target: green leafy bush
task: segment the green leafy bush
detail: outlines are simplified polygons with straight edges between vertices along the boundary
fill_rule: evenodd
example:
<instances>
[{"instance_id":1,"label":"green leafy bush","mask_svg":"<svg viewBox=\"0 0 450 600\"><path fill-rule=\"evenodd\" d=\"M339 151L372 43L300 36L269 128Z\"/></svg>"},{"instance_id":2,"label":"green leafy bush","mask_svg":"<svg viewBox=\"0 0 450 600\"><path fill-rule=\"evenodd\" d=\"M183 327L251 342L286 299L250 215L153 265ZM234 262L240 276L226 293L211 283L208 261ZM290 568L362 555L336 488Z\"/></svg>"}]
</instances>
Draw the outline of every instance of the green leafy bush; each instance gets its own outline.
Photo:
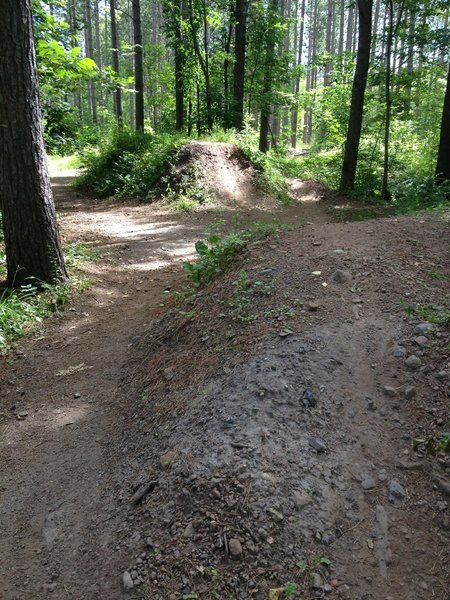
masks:
<instances>
[{"instance_id":1,"label":"green leafy bush","mask_svg":"<svg viewBox=\"0 0 450 600\"><path fill-rule=\"evenodd\" d=\"M169 166L171 161L184 141L183 137L176 135L155 135L125 130L114 132L109 142L99 150L87 150L82 157L85 172L77 179L76 186L81 187L100 197L113 196L123 197L128 196L141 198L147 200L152 199L161 189L156 189L156 185Z\"/></svg>"}]
</instances>

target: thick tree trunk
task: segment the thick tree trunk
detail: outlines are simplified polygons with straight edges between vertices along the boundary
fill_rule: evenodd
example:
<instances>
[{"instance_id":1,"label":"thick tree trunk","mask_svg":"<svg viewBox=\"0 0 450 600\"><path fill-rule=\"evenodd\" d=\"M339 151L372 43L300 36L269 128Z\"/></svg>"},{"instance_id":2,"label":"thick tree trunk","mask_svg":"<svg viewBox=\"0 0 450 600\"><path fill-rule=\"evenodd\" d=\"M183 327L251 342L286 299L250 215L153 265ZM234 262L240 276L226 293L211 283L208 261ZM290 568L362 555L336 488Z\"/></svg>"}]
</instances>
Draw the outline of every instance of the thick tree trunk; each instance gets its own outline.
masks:
<instances>
[{"instance_id":1,"label":"thick tree trunk","mask_svg":"<svg viewBox=\"0 0 450 600\"><path fill-rule=\"evenodd\" d=\"M119 64L119 45L116 18L116 0L110 0L110 19L111 35L112 57L112 67L118 77L120 73ZM123 124L122 97L122 91L120 85L117 85L114 92L114 110L117 122L120 128Z\"/></svg>"},{"instance_id":2,"label":"thick tree trunk","mask_svg":"<svg viewBox=\"0 0 450 600\"><path fill-rule=\"evenodd\" d=\"M445 94L442 118L441 124L440 137L436 170L436 175L437 181L445 180L450 181L450 62L448 68L448 73L446 90Z\"/></svg>"},{"instance_id":3,"label":"thick tree trunk","mask_svg":"<svg viewBox=\"0 0 450 600\"><path fill-rule=\"evenodd\" d=\"M233 125L238 131L243 129L244 121L244 91L245 69L246 39L246 28L247 20L248 0L236 0L234 17L235 19L235 36L234 59L233 86L233 102L232 119Z\"/></svg>"},{"instance_id":4,"label":"thick tree trunk","mask_svg":"<svg viewBox=\"0 0 450 600\"><path fill-rule=\"evenodd\" d=\"M370 59L371 31L373 0L358 0L359 22L358 52L355 72L352 89L352 94L348 129L341 175L340 190L345 191L354 187L362 123L365 92Z\"/></svg>"},{"instance_id":5,"label":"thick tree trunk","mask_svg":"<svg viewBox=\"0 0 450 600\"><path fill-rule=\"evenodd\" d=\"M17 287L27 284L52 283L68 279L61 250L50 182L47 169L39 100L37 71L32 29L31 0L3 0L0 24L0 204L2 214L7 262L7 283L9 287Z\"/></svg>"},{"instance_id":6,"label":"thick tree trunk","mask_svg":"<svg viewBox=\"0 0 450 600\"><path fill-rule=\"evenodd\" d=\"M134 58L135 86L135 115L136 131L144 131L144 88L143 65L143 55L140 0L132 0L133 16Z\"/></svg>"}]
</instances>

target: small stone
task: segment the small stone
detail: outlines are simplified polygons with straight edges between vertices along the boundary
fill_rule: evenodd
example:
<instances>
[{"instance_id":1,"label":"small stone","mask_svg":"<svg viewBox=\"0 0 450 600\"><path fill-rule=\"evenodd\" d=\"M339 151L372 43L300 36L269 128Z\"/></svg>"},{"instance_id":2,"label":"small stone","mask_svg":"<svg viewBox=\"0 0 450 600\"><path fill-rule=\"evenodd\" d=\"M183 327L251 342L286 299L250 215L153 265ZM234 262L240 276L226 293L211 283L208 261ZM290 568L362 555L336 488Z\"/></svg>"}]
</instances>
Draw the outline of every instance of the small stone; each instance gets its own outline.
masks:
<instances>
[{"instance_id":1,"label":"small stone","mask_svg":"<svg viewBox=\"0 0 450 600\"><path fill-rule=\"evenodd\" d=\"M410 385L408 386L406 386L404 390L404 395L407 400L410 400L414 398L416 394L416 390L414 386Z\"/></svg>"},{"instance_id":2,"label":"small stone","mask_svg":"<svg viewBox=\"0 0 450 600\"><path fill-rule=\"evenodd\" d=\"M25 410L24 410L17 413L17 419L22 420L26 418L29 414L29 412Z\"/></svg>"},{"instance_id":3,"label":"small stone","mask_svg":"<svg viewBox=\"0 0 450 600\"><path fill-rule=\"evenodd\" d=\"M316 405L316 399L312 391L308 389L306 389L303 394L302 399L303 404L306 408L315 407Z\"/></svg>"},{"instance_id":4,"label":"small stone","mask_svg":"<svg viewBox=\"0 0 450 600\"><path fill-rule=\"evenodd\" d=\"M333 590L332 586L329 584L325 584L322 588L325 593L331 593Z\"/></svg>"},{"instance_id":5,"label":"small stone","mask_svg":"<svg viewBox=\"0 0 450 600\"><path fill-rule=\"evenodd\" d=\"M395 347L394 345L393 353L394 357L398 358L402 358L406 356L406 348L402 347L404 346L397 345Z\"/></svg>"},{"instance_id":6,"label":"small stone","mask_svg":"<svg viewBox=\"0 0 450 600\"><path fill-rule=\"evenodd\" d=\"M436 378L441 380L450 379L450 371L442 370L436 374Z\"/></svg>"},{"instance_id":7,"label":"small stone","mask_svg":"<svg viewBox=\"0 0 450 600\"><path fill-rule=\"evenodd\" d=\"M318 303L312 301L306 303L306 309L310 312L317 312L319 308L319 307Z\"/></svg>"},{"instance_id":8,"label":"small stone","mask_svg":"<svg viewBox=\"0 0 450 600\"><path fill-rule=\"evenodd\" d=\"M228 543L229 551L232 557L237 558L238 558L242 555L243 551L242 546L239 540L233 538L231 539L230 539Z\"/></svg>"},{"instance_id":9,"label":"small stone","mask_svg":"<svg viewBox=\"0 0 450 600\"><path fill-rule=\"evenodd\" d=\"M300 491L298 490L294 490L293 493L293 501L295 505L298 510L301 510L305 508L312 503L312 498L305 492Z\"/></svg>"},{"instance_id":10,"label":"small stone","mask_svg":"<svg viewBox=\"0 0 450 600\"><path fill-rule=\"evenodd\" d=\"M372 489L376 487L376 484L374 479L369 475L363 475L362 477L361 484L362 488L367 491Z\"/></svg>"},{"instance_id":11,"label":"small stone","mask_svg":"<svg viewBox=\"0 0 450 600\"><path fill-rule=\"evenodd\" d=\"M326 534L324 534L321 539L321 544L327 546L331 545L335 540L336 539L334 535Z\"/></svg>"},{"instance_id":12,"label":"small stone","mask_svg":"<svg viewBox=\"0 0 450 600\"><path fill-rule=\"evenodd\" d=\"M309 446L314 449L318 452L321 453L325 452L328 448L326 443L322 440L319 438L311 437L313 438L309 438Z\"/></svg>"},{"instance_id":13,"label":"small stone","mask_svg":"<svg viewBox=\"0 0 450 600\"><path fill-rule=\"evenodd\" d=\"M405 361L405 365L409 368L413 370L415 370L419 368L422 364L421 360L418 356L414 355L410 355Z\"/></svg>"},{"instance_id":14,"label":"small stone","mask_svg":"<svg viewBox=\"0 0 450 600\"><path fill-rule=\"evenodd\" d=\"M81 393L79 392L75 392L74 394L74 398L76 398L76 399L81 397Z\"/></svg>"},{"instance_id":15,"label":"small stone","mask_svg":"<svg viewBox=\"0 0 450 600\"><path fill-rule=\"evenodd\" d=\"M182 535L183 538L189 538L193 536L195 532L193 523L191 521L186 527L183 532Z\"/></svg>"},{"instance_id":16,"label":"small stone","mask_svg":"<svg viewBox=\"0 0 450 600\"><path fill-rule=\"evenodd\" d=\"M283 514L276 510L272 508L268 508L267 511L267 512L275 521L280 522L284 520L284 518Z\"/></svg>"},{"instance_id":17,"label":"small stone","mask_svg":"<svg viewBox=\"0 0 450 600\"><path fill-rule=\"evenodd\" d=\"M406 497L406 493L404 489L399 482L395 480L391 480L389 484L388 499L393 505L401 501Z\"/></svg>"},{"instance_id":18,"label":"small stone","mask_svg":"<svg viewBox=\"0 0 450 600\"><path fill-rule=\"evenodd\" d=\"M122 579L122 583L124 591L127 592L131 591L134 587L134 584L131 575L127 570L123 574Z\"/></svg>"},{"instance_id":19,"label":"small stone","mask_svg":"<svg viewBox=\"0 0 450 600\"><path fill-rule=\"evenodd\" d=\"M312 582L312 586L313 590L321 590L323 583L322 577L317 573L314 573L313 581Z\"/></svg>"},{"instance_id":20,"label":"small stone","mask_svg":"<svg viewBox=\"0 0 450 600\"><path fill-rule=\"evenodd\" d=\"M176 457L176 452L172 450L165 453L165 454L160 457L160 463L163 468L167 468L171 466L174 461Z\"/></svg>"},{"instance_id":21,"label":"small stone","mask_svg":"<svg viewBox=\"0 0 450 600\"><path fill-rule=\"evenodd\" d=\"M423 335L427 333L431 332L434 330L434 326L430 323L425 322L418 324L415 328L414 333L417 335Z\"/></svg>"},{"instance_id":22,"label":"small stone","mask_svg":"<svg viewBox=\"0 0 450 600\"><path fill-rule=\"evenodd\" d=\"M350 272L343 270L337 270L332 274L331 279L336 283L346 283L352 280L352 276Z\"/></svg>"},{"instance_id":23,"label":"small stone","mask_svg":"<svg viewBox=\"0 0 450 600\"><path fill-rule=\"evenodd\" d=\"M450 481L448 481L439 477L435 477L434 481L438 489L443 493L448 496L450 496Z\"/></svg>"},{"instance_id":24,"label":"small stone","mask_svg":"<svg viewBox=\"0 0 450 600\"><path fill-rule=\"evenodd\" d=\"M414 343L421 347L427 344L428 340L428 338L424 336L420 336L413 338Z\"/></svg>"},{"instance_id":25,"label":"small stone","mask_svg":"<svg viewBox=\"0 0 450 600\"><path fill-rule=\"evenodd\" d=\"M384 394L389 397L395 397L397 394L397 389L394 387L388 385L384 385L382 389L383 389Z\"/></svg>"}]
</instances>

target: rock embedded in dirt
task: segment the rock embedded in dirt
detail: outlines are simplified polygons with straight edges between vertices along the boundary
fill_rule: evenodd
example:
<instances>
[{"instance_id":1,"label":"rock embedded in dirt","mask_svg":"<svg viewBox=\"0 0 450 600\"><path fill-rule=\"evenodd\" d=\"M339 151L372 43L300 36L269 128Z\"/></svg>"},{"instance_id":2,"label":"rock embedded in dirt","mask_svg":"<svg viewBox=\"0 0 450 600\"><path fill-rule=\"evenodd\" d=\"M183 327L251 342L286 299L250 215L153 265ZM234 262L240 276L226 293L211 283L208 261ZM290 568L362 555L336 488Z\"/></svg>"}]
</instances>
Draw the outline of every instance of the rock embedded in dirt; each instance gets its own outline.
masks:
<instances>
[{"instance_id":1,"label":"rock embedded in dirt","mask_svg":"<svg viewBox=\"0 0 450 600\"><path fill-rule=\"evenodd\" d=\"M321 453L325 452L328 448L327 444L322 440L320 438L312 437L310 438L309 439L309 446L314 449L319 453Z\"/></svg>"},{"instance_id":2,"label":"rock embedded in dirt","mask_svg":"<svg viewBox=\"0 0 450 600\"><path fill-rule=\"evenodd\" d=\"M186 527L183 532L182 535L183 538L190 538L194 535L195 531L194 526L192 522L190 522Z\"/></svg>"},{"instance_id":3,"label":"rock embedded in dirt","mask_svg":"<svg viewBox=\"0 0 450 600\"><path fill-rule=\"evenodd\" d=\"M402 358L406 356L406 348L400 345L396 345L393 350L393 354L395 358Z\"/></svg>"},{"instance_id":4,"label":"rock embedded in dirt","mask_svg":"<svg viewBox=\"0 0 450 600\"><path fill-rule=\"evenodd\" d=\"M319 304L316 302L311 301L306 303L306 309L310 312L317 312L319 309Z\"/></svg>"},{"instance_id":5,"label":"rock embedded in dirt","mask_svg":"<svg viewBox=\"0 0 450 600\"><path fill-rule=\"evenodd\" d=\"M435 328L433 324L426 322L424 322L417 325L416 326L414 332L417 335L423 335L430 332L434 331Z\"/></svg>"},{"instance_id":6,"label":"rock embedded in dirt","mask_svg":"<svg viewBox=\"0 0 450 600\"><path fill-rule=\"evenodd\" d=\"M306 389L303 393L302 400L303 403L306 408L316 407L316 399L312 391L308 389Z\"/></svg>"},{"instance_id":7,"label":"rock embedded in dirt","mask_svg":"<svg viewBox=\"0 0 450 600\"><path fill-rule=\"evenodd\" d=\"M293 493L293 501L297 509L300 510L304 509L312 503L312 499L309 495L308 493L300 491L301 490L294 490Z\"/></svg>"},{"instance_id":8,"label":"rock embedded in dirt","mask_svg":"<svg viewBox=\"0 0 450 600\"><path fill-rule=\"evenodd\" d=\"M233 558L237 559L241 557L243 552L242 546L240 541L237 539L233 538L229 540L228 545L230 554Z\"/></svg>"},{"instance_id":9,"label":"rock embedded in dirt","mask_svg":"<svg viewBox=\"0 0 450 600\"><path fill-rule=\"evenodd\" d=\"M422 362L420 358L416 355L410 355L405 361L405 365L410 369L415 370L419 368L422 364Z\"/></svg>"},{"instance_id":10,"label":"rock embedded in dirt","mask_svg":"<svg viewBox=\"0 0 450 600\"><path fill-rule=\"evenodd\" d=\"M370 475L364 474L361 479L361 485L363 489L367 491L375 488L376 484L374 479Z\"/></svg>"},{"instance_id":11,"label":"rock embedded in dirt","mask_svg":"<svg viewBox=\"0 0 450 600\"><path fill-rule=\"evenodd\" d=\"M407 400L411 400L415 397L416 393L416 389L414 386L410 385L409 385L404 388L404 395Z\"/></svg>"},{"instance_id":12,"label":"rock embedded in dirt","mask_svg":"<svg viewBox=\"0 0 450 600\"><path fill-rule=\"evenodd\" d=\"M352 276L350 272L349 271L343 270L338 269L332 274L331 279L333 282L342 284L345 283L349 282L352 280Z\"/></svg>"},{"instance_id":13,"label":"rock embedded in dirt","mask_svg":"<svg viewBox=\"0 0 450 600\"><path fill-rule=\"evenodd\" d=\"M270 507L270 508L267 509L267 513L277 522L280 522L284 520L284 515L275 509Z\"/></svg>"},{"instance_id":14,"label":"rock embedded in dirt","mask_svg":"<svg viewBox=\"0 0 450 600\"><path fill-rule=\"evenodd\" d=\"M420 347L421 347L427 344L428 342L428 338L424 336L418 336L413 338L413 342Z\"/></svg>"},{"instance_id":15,"label":"rock embedded in dirt","mask_svg":"<svg viewBox=\"0 0 450 600\"><path fill-rule=\"evenodd\" d=\"M132 578L130 572L126 571L125 571L122 576L122 585L125 592L130 592L134 587L133 579Z\"/></svg>"},{"instance_id":16,"label":"rock embedded in dirt","mask_svg":"<svg viewBox=\"0 0 450 600\"><path fill-rule=\"evenodd\" d=\"M395 387L387 385L384 385L382 389L383 389L384 394L389 397L395 397L397 394L397 390Z\"/></svg>"},{"instance_id":17,"label":"rock embedded in dirt","mask_svg":"<svg viewBox=\"0 0 450 600\"><path fill-rule=\"evenodd\" d=\"M160 465L164 468L169 468L173 463L175 459L177 454L176 451L172 450L165 453L165 454L160 457Z\"/></svg>"},{"instance_id":18,"label":"rock embedded in dirt","mask_svg":"<svg viewBox=\"0 0 450 600\"><path fill-rule=\"evenodd\" d=\"M399 482L395 480L391 480L389 483L388 495L388 499L392 504L396 504L402 501L406 496L406 492L402 486Z\"/></svg>"}]
</instances>

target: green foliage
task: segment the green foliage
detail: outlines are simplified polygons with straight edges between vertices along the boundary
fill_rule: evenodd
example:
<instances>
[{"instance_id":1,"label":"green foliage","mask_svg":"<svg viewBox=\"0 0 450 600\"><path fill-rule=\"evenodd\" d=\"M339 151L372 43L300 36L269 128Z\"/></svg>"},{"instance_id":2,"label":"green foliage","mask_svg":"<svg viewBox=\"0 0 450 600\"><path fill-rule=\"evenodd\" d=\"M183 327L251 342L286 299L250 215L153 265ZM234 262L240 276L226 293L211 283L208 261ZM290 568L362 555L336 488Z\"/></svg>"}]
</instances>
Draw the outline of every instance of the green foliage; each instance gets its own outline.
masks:
<instances>
[{"instance_id":1,"label":"green foliage","mask_svg":"<svg viewBox=\"0 0 450 600\"><path fill-rule=\"evenodd\" d=\"M154 135L125 129L115 131L111 139L100 149L87 151L82 156L82 162L85 168L83 173L77 180L77 186L84 188L100 197L115 195L120 197L129 196L137 197L148 200L153 198L160 188L156 189L155 185L166 171L170 161L184 141L183 137L172 135Z\"/></svg>"},{"instance_id":2,"label":"green foliage","mask_svg":"<svg viewBox=\"0 0 450 600\"><path fill-rule=\"evenodd\" d=\"M82 291L88 287L90 283L82 271L87 261L95 260L99 254L89 246L82 242L72 242L65 247L65 259L72 276L68 283L54 285L42 284L39 290L33 285L24 286L17 291L4 290L0 297L0 352L6 352L13 341L21 337L38 325L42 323L44 318L55 312L63 309L70 301L73 293ZM2 234L0 228L0 277L6 276L5 255L2 243Z\"/></svg>"},{"instance_id":3,"label":"green foliage","mask_svg":"<svg viewBox=\"0 0 450 600\"><path fill-rule=\"evenodd\" d=\"M445 305L435 304L409 304L406 302L402 301L401 305L409 316L417 316L431 323L446 326L450 325L450 307Z\"/></svg>"},{"instance_id":4,"label":"green foliage","mask_svg":"<svg viewBox=\"0 0 450 600\"><path fill-rule=\"evenodd\" d=\"M197 241L195 245L196 252L199 256L199 260L195 263L187 262L183 264L184 271L194 288L199 288L205 285L214 278L224 272L232 263L236 257L247 245L249 241L256 239L262 239L279 231L280 225L277 221L269 222L264 222L260 221L255 223L250 227L239 232L233 232L222 238L217 235L211 235L205 241L201 240Z\"/></svg>"}]
</instances>

